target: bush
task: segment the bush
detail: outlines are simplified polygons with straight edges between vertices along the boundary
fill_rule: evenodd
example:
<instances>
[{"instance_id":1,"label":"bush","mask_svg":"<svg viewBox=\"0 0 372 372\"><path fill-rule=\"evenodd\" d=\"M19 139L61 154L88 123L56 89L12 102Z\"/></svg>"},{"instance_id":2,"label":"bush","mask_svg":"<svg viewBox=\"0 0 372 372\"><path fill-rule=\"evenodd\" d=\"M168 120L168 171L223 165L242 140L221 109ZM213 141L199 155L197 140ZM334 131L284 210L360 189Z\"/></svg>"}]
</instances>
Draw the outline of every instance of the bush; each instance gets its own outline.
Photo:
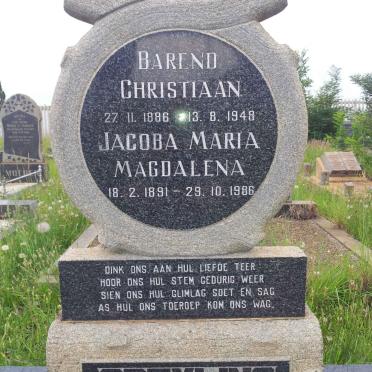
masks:
<instances>
[{"instance_id":1,"label":"bush","mask_svg":"<svg viewBox=\"0 0 372 372\"><path fill-rule=\"evenodd\" d=\"M353 121L353 135L351 138L347 138L346 142L357 157L365 173L368 178L372 178L372 115L368 113L359 113L354 116Z\"/></svg>"},{"instance_id":2,"label":"bush","mask_svg":"<svg viewBox=\"0 0 372 372\"><path fill-rule=\"evenodd\" d=\"M336 129L336 133L334 138L329 136L327 136L327 140L332 144L332 146L339 150L343 151L347 149L347 134L344 125L345 118L346 116L344 112L336 112L333 116L333 121Z\"/></svg>"},{"instance_id":3,"label":"bush","mask_svg":"<svg viewBox=\"0 0 372 372\"><path fill-rule=\"evenodd\" d=\"M307 101L309 116L309 139L324 139L328 136L335 136L337 128L334 122L334 115L340 110L336 107L340 100L341 86L341 69L334 66L332 66L329 72L329 80L325 82L318 92L314 97L310 97Z\"/></svg>"}]
</instances>

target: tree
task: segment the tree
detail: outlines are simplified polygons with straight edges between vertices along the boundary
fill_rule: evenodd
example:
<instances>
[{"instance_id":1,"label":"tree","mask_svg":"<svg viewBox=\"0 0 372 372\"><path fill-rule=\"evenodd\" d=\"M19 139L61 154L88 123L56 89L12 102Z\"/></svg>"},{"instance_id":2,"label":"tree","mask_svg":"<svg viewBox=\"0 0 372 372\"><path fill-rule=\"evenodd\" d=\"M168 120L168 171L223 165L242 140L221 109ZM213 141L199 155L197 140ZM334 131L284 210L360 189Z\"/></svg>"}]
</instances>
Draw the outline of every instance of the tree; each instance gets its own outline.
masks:
<instances>
[{"instance_id":1,"label":"tree","mask_svg":"<svg viewBox=\"0 0 372 372\"><path fill-rule=\"evenodd\" d=\"M372 73L369 73L365 74L357 74L350 77L353 83L359 85L362 90L363 96L364 99L367 105L368 110L372 115Z\"/></svg>"},{"instance_id":2,"label":"tree","mask_svg":"<svg viewBox=\"0 0 372 372\"><path fill-rule=\"evenodd\" d=\"M323 86L321 87L317 96L318 101L321 107L335 107L340 102L341 86L341 69L335 66L331 66L331 67L328 73L329 75L329 80L325 82Z\"/></svg>"},{"instance_id":3,"label":"tree","mask_svg":"<svg viewBox=\"0 0 372 372\"><path fill-rule=\"evenodd\" d=\"M5 100L5 96L6 98L4 91L2 90L1 81L0 84L0 110Z\"/></svg>"},{"instance_id":4,"label":"tree","mask_svg":"<svg viewBox=\"0 0 372 372\"><path fill-rule=\"evenodd\" d=\"M356 155L364 171L369 178L372 178L372 72L367 74L357 74L350 77L353 83L359 85L362 90L363 98L367 105L367 112L360 112L354 115L353 120L353 136L349 140L350 147Z\"/></svg>"},{"instance_id":5,"label":"tree","mask_svg":"<svg viewBox=\"0 0 372 372\"><path fill-rule=\"evenodd\" d=\"M327 138L330 143L338 150L345 151L347 148L347 140L348 138L344 124L346 117L346 116L345 112L344 112L339 111L334 114L333 119L334 124L336 128L336 132L334 138L332 137Z\"/></svg>"},{"instance_id":6,"label":"tree","mask_svg":"<svg viewBox=\"0 0 372 372\"><path fill-rule=\"evenodd\" d=\"M307 101L308 101L311 95L310 94L310 89L314 81L310 78L309 74L310 70L309 63L308 51L306 50L302 50L299 52L297 52L298 60L298 66L297 68L300 80L304 93L306 100Z\"/></svg>"},{"instance_id":7,"label":"tree","mask_svg":"<svg viewBox=\"0 0 372 372\"><path fill-rule=\"evenodd\" d=\"M319 139L323 139L329 136L335 136L338 127L334 121L335 114L339 111L338 105L340 101L341 87L341 69L335 66L332 66L329 71L329 77L328 79L319 90L315 96L310 99L308 103L309 119L309 138Z\"/></svg>"}]
</instances>

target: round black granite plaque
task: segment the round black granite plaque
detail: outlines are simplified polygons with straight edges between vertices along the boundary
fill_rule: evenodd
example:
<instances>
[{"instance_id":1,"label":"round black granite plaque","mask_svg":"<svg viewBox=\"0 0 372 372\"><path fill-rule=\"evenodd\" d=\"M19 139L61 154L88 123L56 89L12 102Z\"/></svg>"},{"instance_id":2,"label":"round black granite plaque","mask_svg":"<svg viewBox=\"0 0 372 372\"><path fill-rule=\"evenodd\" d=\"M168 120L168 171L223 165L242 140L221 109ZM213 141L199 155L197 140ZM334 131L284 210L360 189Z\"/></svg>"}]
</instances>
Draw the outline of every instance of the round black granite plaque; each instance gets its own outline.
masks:
<instances>
[{"instance_id":1,"label":"round black granite plaque","mask_svg":"<svg viewBox=\"0 0 372 372\"><path fill-rule=\"evenodd\" d=\"M97 72L87 92L82 109L80 127L82 150L89 170L98 187L115 206L128 215L145 224L163 228L181 230L205 227L228 217L250 200L265 178L272 164L277 142L277 118L275 105L269 88L263 76L246 55L233 46L215 37L192 31L165 31L144 36L127 44L113 54Z\"/></svg>"}]
</instances>

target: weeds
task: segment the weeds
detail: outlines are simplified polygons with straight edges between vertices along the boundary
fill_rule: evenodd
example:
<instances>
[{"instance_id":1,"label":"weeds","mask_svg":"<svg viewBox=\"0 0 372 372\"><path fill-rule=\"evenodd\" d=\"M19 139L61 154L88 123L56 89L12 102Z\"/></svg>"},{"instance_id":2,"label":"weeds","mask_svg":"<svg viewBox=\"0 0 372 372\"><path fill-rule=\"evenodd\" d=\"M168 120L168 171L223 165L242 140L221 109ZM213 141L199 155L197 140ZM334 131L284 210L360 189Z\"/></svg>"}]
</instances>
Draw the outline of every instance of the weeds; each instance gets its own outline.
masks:
<instances>
[{"instance_id":1,"label":"weeds","mask_svg":"<svg viewBox=\"0 0 372 372\"><path fill-rule=\"evenodd\" d=\"M309 275L307 302L320 321L324 343L324 359L326 364L349 364L372 363L372 271L370 266L363 261L352 262L348 257L342 262L336 265L320 265L317 270Z\"/></svg>"},{"instance_id":2,"label":"weeds","mask_svg":"<svg viewBox=\"0 0 372 372\"><path fill-rule=\"evenodd\" d=\"M37 284L40 275L52 267L59 256L81 233L86 227L88 223L78 210L73 206L64 192L59 181L54 163L50 162L49 166L51 177L49 182L25 191L21 195L21 199L35 199L39 201L39 205L36 215L32 217L26 215L18 217L17 227L15 232L3 238L0 245L0 365L45 365L45 346L47 335L47 330L59 311L59 287L46 284Z\"/></svg>"}]
</instances>

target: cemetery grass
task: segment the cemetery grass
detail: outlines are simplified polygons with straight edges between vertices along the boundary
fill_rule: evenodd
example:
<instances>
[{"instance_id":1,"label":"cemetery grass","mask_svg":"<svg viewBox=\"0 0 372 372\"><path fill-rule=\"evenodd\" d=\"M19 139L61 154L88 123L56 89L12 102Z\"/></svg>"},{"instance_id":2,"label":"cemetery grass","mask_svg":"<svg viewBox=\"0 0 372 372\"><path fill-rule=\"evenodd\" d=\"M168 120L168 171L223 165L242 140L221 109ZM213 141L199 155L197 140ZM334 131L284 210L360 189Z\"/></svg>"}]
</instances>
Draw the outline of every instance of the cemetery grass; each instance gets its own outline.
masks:
<instances>
[{"instance_id":1,"label":"cemetery grass","mask_svg":"<svg viewBox=\"0 0 372 372\"><path fill-rule=\"evenodd\" d=\"M330 237L312 221L297 221L278 218L273 220L267 225L265 239L261 245L290 245L302 247L308 257L308 272L307 303L319 320L322 330L324 346L324 364L355 364L372 363L372 269L366 262L355 257L340 243Z\"/></svg>"},{"instance_id":2,"label":"cemetery grass","mask_svg":"<svg viewBox=\"0 0 372 372\"><path fill-rule=\"evenodd\" d=\"M50 161L50 182L38 186L21 194L21 199L36 199L40 201L38 210L35 217L19 216L16 230L1 240L0 248L0 365L45 365L45 347L48 328L60 310L59 293L58 285L38 283L40 276L46 273L47 269L54 266L55 261L66 248L82 233L89 223L71 203L61 186L54 162ZM308 302L311 308L319 318L324 336L326 364L372 363L372 323L371 314L372 276L370 268L362 262L350 259L338 260L317 260L313 262L309 271ZM47 222L50 226L50 231L39 233L37 225L42 222ZM270 244L282 244L273 234Z\"/></svg>"},{"instance_id":3,"label":"cemetery grass","mask_svg":"<svg viewBox=\"0 0 372 372\"><path fill-rule=\"evenodd\" d=\"M324 264L320 263L315 271L310 273L308 281L307 303L318 319L322 330L324 346L324 360L326 364L355 364L372 363L372 275L371 266L363 260L355 261L346 256L342 261L335 264Z\"/></svg>"},{"instance_id":4,"label":"cemetery grass","mask_svg":"<svg viewBox=\"0 0 372 372\"><path fill-rule=\"evenodd\" d=\"M326 189L315 185L300 176L292 194L292 200L312 200L316 202L320 214L335 223L354 237L367 247L372 248L372 194L360 195L356 195L350 198L346 198L345 196L332 193ZM305 162L311 163L314 170L316 158L320 156L327 151L333 151L328 143L320 141L311 141L308 146L305 156Z\"/></svg>"},{"instance_id":5,"label":"cemetery grass","mask_svg":"<svg viewBox=\"0 0 372 372\"><path fill-rule=\"evenodd\" d=\"M58 286L45 284L38 284L38 279L48 268L52 267L59 256L84 230L88 226L88 222L72 204L63 190L58 178L57 172L54 162L49 161L50 180L46 183L25 191L21 195L21 199L34 199L39 200L39 206L35 217L25 216L19 216L15 231L4 237L0 243L0 365L45 365L45 346L48 328L60 309ZM49 223L39 226L39 233L37 225L43 222Z\"/></svg>"}]
</instances>

